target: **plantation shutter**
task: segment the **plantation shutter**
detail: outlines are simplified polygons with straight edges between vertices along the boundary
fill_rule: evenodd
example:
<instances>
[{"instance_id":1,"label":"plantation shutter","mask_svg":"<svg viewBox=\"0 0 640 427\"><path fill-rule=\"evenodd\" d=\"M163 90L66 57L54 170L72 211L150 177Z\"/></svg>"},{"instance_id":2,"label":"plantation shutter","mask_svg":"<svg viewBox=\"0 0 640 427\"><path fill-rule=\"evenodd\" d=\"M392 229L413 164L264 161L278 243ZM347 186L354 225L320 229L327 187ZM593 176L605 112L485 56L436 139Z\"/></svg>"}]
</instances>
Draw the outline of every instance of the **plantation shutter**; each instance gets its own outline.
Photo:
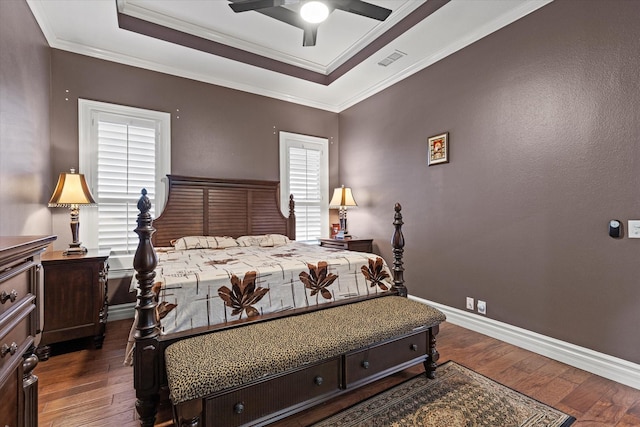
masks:
<instances>
[{"instance_id":1,"label":"plantation shutter","mask_svg":"<svg viewBox=\"0 0 640 427\"><path fill-rule=\"evenodd\" d=\"M289 147L288 159L289 167L289 192L293 194L296 206L296 240L304 241L315 240L321 238L321 204L322 200L321 171L321 150L310 148Z\"/></svg>"},{"instance_id":2,"label":"plantation shutter","mask_svg":"<svg viewBox=\"0 0 640 427\"><path fill-rule=\"evenodd\" d=\"M138 236L134 233L138 213L137 204L143 188L147 190L152 206L151 213L154 218L163 211L166 191L163 180L171 170L171 117L169 113L82 99L78 99L79 145L79 171L84 173L92 193L97 203L96 207L82 209L80 224L80 236L87 248L110 249L110 276L123 277L130 275L133 264L133 256L138 244Z\"/></svg>"},{"instance_id":3,"label":"plantation shutter","mask_svg":"<svg viewBox=\"0 0 640 427\"><path fill-rule=\"evenodd\" d=\"M150 120L138 119L110 114L100 113L97 122L97 185L93 184L97 191L98 215L98 247L103 248L110 248L113 255L134 253L138 244L138 237L134 232L138 213L137 204L141 189L145 188L152 203L151 214L155 217L154 213L156 190L156 153L157 139L156 122Z\"/></svg>"},{"instance_id":4,"label":"plantation shutter","mask_svg":"<svg viewBox=\"0 0 640 427\"><path fill-rule=\"evenodd\" d=\"M288 215L289 195L293 194L295 204L296 226L296 241L315 242L324 235L328 234L329 213L328 208L328 139L280 131L280 161L281 207L283 214Z\"/></svg>"}]
</instances>

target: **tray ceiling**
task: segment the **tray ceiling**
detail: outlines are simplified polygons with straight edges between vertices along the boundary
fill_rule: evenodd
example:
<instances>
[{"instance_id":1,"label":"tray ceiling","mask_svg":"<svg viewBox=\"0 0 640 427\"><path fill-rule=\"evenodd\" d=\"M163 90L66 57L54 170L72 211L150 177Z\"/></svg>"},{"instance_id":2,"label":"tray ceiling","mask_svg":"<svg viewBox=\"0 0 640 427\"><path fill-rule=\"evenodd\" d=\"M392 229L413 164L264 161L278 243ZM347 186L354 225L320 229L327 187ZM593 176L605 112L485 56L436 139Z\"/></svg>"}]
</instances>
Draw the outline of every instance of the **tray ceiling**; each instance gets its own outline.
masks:
<instances>
[{"instance_id":1,"label":"tray ceiling","mask_svg":"<svg viewBox=\"0 0 640 427\"><path fill-rule=\"evenodd\" d=\"M393 10L391 15L383 22L336 9L318 29L316 46L302 46L303 30L254 11L234 13L226 0L100 0L82 1L60 0L27 0L51 47L99 58L193 79L336 112L341 111L420 70L550 2L552 0L482 0L367 0L371 3ZM295 11L299 4L285 6Z\"/></svg>"}]
</instances>

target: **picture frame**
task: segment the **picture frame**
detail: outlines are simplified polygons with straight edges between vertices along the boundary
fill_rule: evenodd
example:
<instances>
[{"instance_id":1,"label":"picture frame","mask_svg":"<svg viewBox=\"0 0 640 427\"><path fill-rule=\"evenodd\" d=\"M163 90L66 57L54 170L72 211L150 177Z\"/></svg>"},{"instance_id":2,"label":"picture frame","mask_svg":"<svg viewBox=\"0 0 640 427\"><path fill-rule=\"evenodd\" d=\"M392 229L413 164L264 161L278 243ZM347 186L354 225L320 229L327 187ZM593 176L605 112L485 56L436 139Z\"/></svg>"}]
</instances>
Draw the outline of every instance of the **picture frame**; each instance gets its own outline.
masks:
<instances>
[{"instance_id":1,"label":"picture frame","mask_svg":"<svg viewBox=\"0 0 640 427\"><path fill-rule=\"evenodd\" d=\"M449 162L449 138L448 131L428 138L427 157L429 166Z\"/></svg>"}]
</instances>

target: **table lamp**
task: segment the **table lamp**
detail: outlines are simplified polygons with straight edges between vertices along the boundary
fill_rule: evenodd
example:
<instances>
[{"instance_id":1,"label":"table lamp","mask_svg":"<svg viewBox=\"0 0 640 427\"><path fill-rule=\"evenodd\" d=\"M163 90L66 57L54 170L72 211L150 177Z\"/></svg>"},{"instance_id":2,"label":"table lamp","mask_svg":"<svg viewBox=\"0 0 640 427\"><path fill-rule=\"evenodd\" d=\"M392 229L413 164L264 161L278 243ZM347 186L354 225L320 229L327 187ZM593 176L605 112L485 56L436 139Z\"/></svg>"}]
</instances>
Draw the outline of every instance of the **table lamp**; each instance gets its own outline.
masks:
<instances>
[{"instance_id":1,"label":"table lamp","mask_svg":"<svg viewBox=\"0 0 640 427\"><path fill-rule=\"evenodd\" d=\"M87 252L86 248L81 246L79 239L79 205L97 205L88 187L83 174L79 174L75 173L75 169L71 169L69 173L61 173L54 191L48 204L49 207L69 207L71 215L71 228L73 241L64 253L66 255L83 254Z\"/></svg>"},{"instance_id":2,"label":"table lamp","mask_svg":"<svg viewBox=\"0 0 640 427\"><path fill-rule=\"evenodd\" d=\"M353 197L351 188L342 186L339 188L334 189L333 196L329 204L331 207L339 209L339 214L340 230L335 237L337 239L342 239L352 237L348 234L347 223L347 207L352 206L358 206Z\"/></svg>"}]
</instances>

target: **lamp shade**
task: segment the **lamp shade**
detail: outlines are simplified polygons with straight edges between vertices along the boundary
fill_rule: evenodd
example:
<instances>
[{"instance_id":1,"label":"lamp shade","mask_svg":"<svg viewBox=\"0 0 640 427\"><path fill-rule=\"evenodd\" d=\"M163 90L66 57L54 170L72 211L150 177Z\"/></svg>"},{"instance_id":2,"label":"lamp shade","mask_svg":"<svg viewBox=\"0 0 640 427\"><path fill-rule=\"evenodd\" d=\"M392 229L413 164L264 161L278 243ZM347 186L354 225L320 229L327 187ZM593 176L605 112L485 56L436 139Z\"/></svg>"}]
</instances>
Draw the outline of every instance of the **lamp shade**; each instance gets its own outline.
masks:
<instances>
[{"instance_id":1,"label":"lamp shade","mask_svg":"<svg viewBox=\"0 0 640 427\"><path fill-rule=\"evenodd\" d=\"M57 184L48 204L49 207L71 207L75 205L94 205L96 203L88 187L83 174L77 174L73 168L70 173L60 173Z\"/></svg>"},{"instance_id":2,"label":"lamp shade","mask_svg":"<svg viewBox=\"0 0 640 427\"><path fill-rule=\"evenodd\" d=\"M329 204L330 206L335 207L354 206L358 206L353 197L351 188L342 186L341 188L336 188L334 191L333 196Z\"/></svg>"}]
</instances>

